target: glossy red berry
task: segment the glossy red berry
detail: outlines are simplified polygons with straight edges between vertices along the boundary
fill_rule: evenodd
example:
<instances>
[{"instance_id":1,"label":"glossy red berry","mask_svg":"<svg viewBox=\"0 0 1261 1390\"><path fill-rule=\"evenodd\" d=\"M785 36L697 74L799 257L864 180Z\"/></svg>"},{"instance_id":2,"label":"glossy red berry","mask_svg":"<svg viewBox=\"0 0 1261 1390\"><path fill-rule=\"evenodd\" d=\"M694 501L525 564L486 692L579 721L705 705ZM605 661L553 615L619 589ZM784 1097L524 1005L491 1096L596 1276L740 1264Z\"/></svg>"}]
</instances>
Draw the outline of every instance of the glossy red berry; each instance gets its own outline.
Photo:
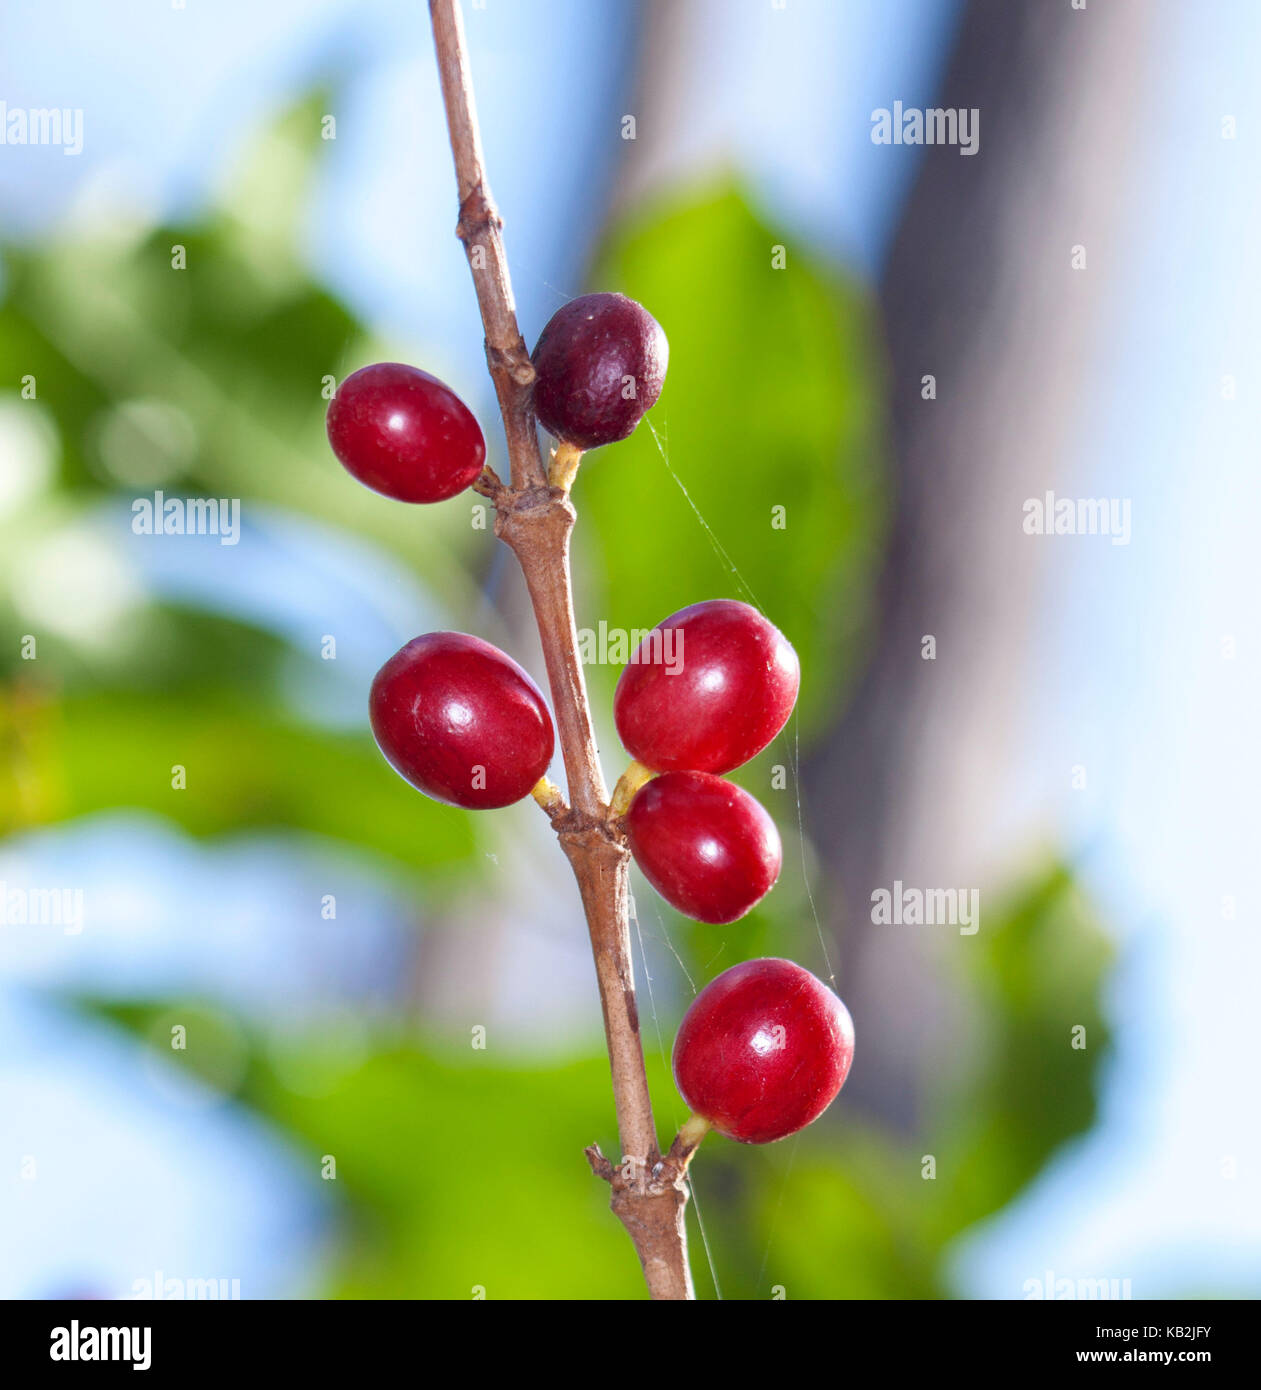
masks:
<instances>
[{"instance_id":1,"label":"glossy red berry","mask_svg":"<svg viewBox=\"0 0 1261 1390\"><path fill-rule=\"evenodd\" d=\"M685 1015L674 1044L673 1066L677 1087L691 1110L728 1137L746 1143L767 1143L784 1138L814 1121L835 1098L849 1073L854 1047L853 1023L843 1002L822 982L797 964L777 957L748 961L725 971L700 992Z\"/></svg>"},{"instance_id":2,"label":"glossy red berry","mask_svg":"<svg viewBox=\"0 0 1261 1390\"><path fill-rule=\"evenodd\" d=\"M707 773L675 772L662 774L646 783L635 795L625 816L627 839L636 862L650 883L675 909L694 919L710 923L727 923L742 917L771 889L779 874L782 856L780 837L772 819L755 798L734 784Z\"/></svg>"},{"instance_id":3,"label":"glossy red berry","mask_svg":"<svg viewBox=\"0 0 1261 1390\"><path fill-rule=\"evenodd\" d=\"M430 503L445 500L467 488L478 477L485 460L485 444L481 429L471 412L451 389L428 372L400 363L378 363L353 372L341 385L327 411L326 427L331 447L340 461L357 479L378 493L408 503Z\"/></svg>"},{"instance_id":4,"label":"glossy red berry","mask_svg":"<svg viewBox=\"0 0 1261 1390\"><path fill-rule=\"evenodd\" d=\"M533 397L537 418L553 436L585 450L624 439L632 433L642 417L658 400L667 370L668 342L659 324L641 305L619 293L596 293L574 299L557 311L542 331L532 357L536 373Z\"/></svg>"},{"instance_id":5,"label":"glossy red berry","mask_svg":"<svg viewBox=\"0 0 1261 1390\"><path fill-rule=\"evenodd\" d=\"M641 644L620 677L614 700L615 723L624 746L636 760L657 771L692 770L723 773L743 764L765 748L785 725L796 701L800 675L797 654L781 632L755 609L739 601L720 599L693 604L662 621Z\"/></svg>"},{"instance_id":6,"label":"glossy red berry","mask_svg":"<svg viewBox=\"0 0 1261 1390\"><path fill-rule=\"evenodd\" d=\"M478 637L452 632L437 632L415 638L386 662L374 680L370 695L370 717L374 736L386 759L409 783L436 800L468 808L485 809L508 805L527 795L547 770L554 748L553 723L540 690L522 668L506 654Z\"/></svg>"}]
</instances>

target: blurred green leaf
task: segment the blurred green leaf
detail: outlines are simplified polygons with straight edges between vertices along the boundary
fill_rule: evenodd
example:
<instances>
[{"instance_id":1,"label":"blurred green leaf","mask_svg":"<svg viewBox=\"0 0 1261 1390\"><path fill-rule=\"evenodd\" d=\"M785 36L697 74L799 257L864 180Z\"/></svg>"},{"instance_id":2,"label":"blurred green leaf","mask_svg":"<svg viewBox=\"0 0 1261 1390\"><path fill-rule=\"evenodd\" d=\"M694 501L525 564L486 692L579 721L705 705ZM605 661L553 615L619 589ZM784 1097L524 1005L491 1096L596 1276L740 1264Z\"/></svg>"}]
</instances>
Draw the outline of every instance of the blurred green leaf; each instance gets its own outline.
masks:
<instances>
[{"instance_id":1,"label":"blurred green leaf","mask_svg":"<svg viewBox=\"0 0 1261 1390\"><path fill-rule=\"evenodd\" d=\"M213 835L254 827L282 826L324 836L383 854L408 867L456 871L471 858L476 844L469 815L432 801L410 788L385 763L369 737L340 735L295 723L252 704L231 688L208 688L175 702L160 697L105 692L69 699L59 708L58 766L48 776L62 788L60 812L64 818L117 807L145 808L174 820L195 835ZM187 785L182 791L172 788L172 767L185 767Z\"/></svg>"},{"instance_id":2,"label":"blurred green leaf","mask_svg":"<svg viewBox=\"0 0 1261 1390\"><path fill-rule=\"evenodd\" d=\"M905 1180L907 1155L852 1121L840 1146L826 1146L823 1135L804 1134L790 1163L765 1167L755 1188L747 1226L761 1249L756 1279L723 1291L730 1296L767 1299L778 1296L794 1300L939 1298L945 1293L938 1276L938 1251L918 1228L915 1196Z\"/></svg>"},{"instance_id":3,"label":"blurred green leaf","mask_svg":"<svg viewBox=\"0 0 1261 1390\"><path fill-rule=\"evenodd\" d=\"M35 377L38 404L52 412L59 437L61 487L79 494L146 495L156 486L190 495L241 497L286 506L372 538L411 567L450 606L467 609L478 601L474 571L494 552L489 525L474 529L475 509L485 512L485 500L472 494L423 512L375 495L346 477L328 447L324 429L328 381L397 349L374 342L345 306L310 280L296 241L295 210L304 206L304 189L325 144L320 138L320 113L328 107L317 94L299 103L251 143L244 163L227 185L224 202L193 224L146 229L116 228L87 237L74 233L32 249L4 245L0 333L0 380L17 386L27 375ZM148 449L129 448L119 419L146 410L163 427ZM442 344L425 344L425 365L442 371Z\"/></svg>"},{"instance_id":4,"label":"blurred green leaf","mask_svg":"<svg viewBox=\"0 0 1261 1390\"><path fill-rule=\"evenodd\" d=\"M932 1151L938 1155L938 1235L942 1240L1001 1208L1035 1177L1064 1142L1088 1129L1095 1119L1099 1068L1111 1041L1100 997L1113 954L1066 865L1055 864L1023 890L993 929L986 923L969 944L975 1005L971 1013L980 1031L974 1072L945 1097Z\"/></svg>"},{"instance_id":5,"label":"blurred green leaf","mask_svg":"<svg viewBox=\"0 0 1261 1390\"><path fill-rule=\"evenodd\" d=\"M567 1064L513 1068L496 1061L493 1034L487 1051L470 1051L467 1060L404 1046L383 1050L318 1098L299 1097L272 1080L257 1083L255 1104L308 1143L313 1167L327 1154L336 1160L336 1181L351 1205L352 1226L335 1292L345 1297L469 1299L480 1285L488 1299L645 1299L638 1260L626 1233L608 1209L609 1188L591 1174L582 1152L587 1144L601 1139L607 1153L615 1146L607 1059L588 1056Z\"/></svg>"}]
</instances>

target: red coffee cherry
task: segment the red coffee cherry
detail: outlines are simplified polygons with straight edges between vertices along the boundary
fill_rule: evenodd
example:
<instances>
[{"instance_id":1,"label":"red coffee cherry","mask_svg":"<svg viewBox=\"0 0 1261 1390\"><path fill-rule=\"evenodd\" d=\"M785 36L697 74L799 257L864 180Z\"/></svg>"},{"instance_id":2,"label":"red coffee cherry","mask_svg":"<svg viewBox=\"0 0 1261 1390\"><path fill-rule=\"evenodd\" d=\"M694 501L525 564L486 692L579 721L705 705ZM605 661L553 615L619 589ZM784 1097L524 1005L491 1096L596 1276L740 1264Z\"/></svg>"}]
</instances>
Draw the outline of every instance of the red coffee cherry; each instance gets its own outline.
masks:
<instances>
[{"instance_id":1,"label":"red coffee cherry","mask_svg":"<svg viewBox=\"0 0 1261 1390\"><path fill-rule=\"evenodd\" d=\"M673 1069L677 1086L690 1109L728 1137L744 1143L768 1143L784 1138L814 1121L835 1098L849 1073L854 1047L853 1025L846 1006L826 985L797 964L777 957L744 962L722 973L700 992L685 1015L673 1048Z\"/></svg>"},{"instance_id":2,"label":"red coffee cherry","mask_svg":"<svg viewBox=\"0 0 1261 1390\"><path fill-rule=\"evenodd\" d=\"M774 822L757 800L742 788L708 773L669 772L652 779L635 794L624 820L631 852L646 878L669 903L686 916L708 923L727 923L742 917L768 892L778 877L782 858L781 841Z\"/></svg>"},{"instance_id":3,"label":"red coffee cherry","mask_svg":"<svg viewBox=\"0 0 1261 1390\"><path fill-rule=\"evenodd\" d=\"M341 385L329 407L326 420L328 438L336 456L354 477L378 493L408 503L431 503L447 499L466 489L479 475L485 460L485 444L481 429L471 412L451 389L428 372L400 363L378 363L353 372Z\"/></svg>"},{"instance_id":4,"label":"red coffee cherry","mask_svg":"<svg viewBox=\"0 0 1261 1390\"><path fill-rule=\"evenodd\" d=\"M625 749L638 761L657 771L695 770L722 774L746 762L767 746L785 725L796 701L800 675L797 654L781 633L755 609L741 602L722 599L693 604L662 621L641 644L620 677L614 700L614 720Z\"/></svg>"},{"instance_id":5,"label":"red coffee cherry","mask_svg":"<svg viewBox=\"0 0 1261 1390\"><path fill-rule=\"evenodd\" d=\"M472 809L504 807L526 796L545 773L554 751L553 723L540 690L522 668L506 654L478 637L452 632L437 632L415 638L388 660L375 677L370 694L370 717L374 736L387 761L411 784L435 800Z\"/></svg>"},{"instance_id":6,"label":"red coffee cherry","mask_svg":"<svg viewBox=\"0 0 1261 1390\"><path fill-rule=\"evenodd\" d=\"M538 419L554 437L586 450L627 438L659 397L667 369L668 343L662 328L642 306L619 293L596 293L574 299L557 311L540 334L532 359L537 374L532 397Z\"/></svg>"}]
</instances>

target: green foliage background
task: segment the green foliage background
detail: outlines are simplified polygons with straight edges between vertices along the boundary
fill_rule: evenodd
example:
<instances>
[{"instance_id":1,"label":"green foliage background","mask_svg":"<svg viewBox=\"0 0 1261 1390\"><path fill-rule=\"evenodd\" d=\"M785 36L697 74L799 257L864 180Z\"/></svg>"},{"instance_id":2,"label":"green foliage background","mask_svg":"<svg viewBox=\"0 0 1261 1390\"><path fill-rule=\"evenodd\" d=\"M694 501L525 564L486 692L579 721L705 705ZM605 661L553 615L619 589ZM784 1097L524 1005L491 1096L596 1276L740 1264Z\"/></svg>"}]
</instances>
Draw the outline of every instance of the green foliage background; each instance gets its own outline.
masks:
<instances>
[{"instance_id":1,"label":"green foliage background","mask_svg":"<svg viewBox=\"0 0 1261 1390\"><path fill-rule=\"evenodd\" d=\"M740 778L765 795L771 764L795 759L824 729L859 670L874 619L872 593L890 504L877 325L866 295L793 244L782 248L789 271L772 268L777 239L732 181L642 211L608 237L595 280L648 303L671 339L669 383L648 429L585 464L577 489L580 621L645 628L682 605L715 595L755 598L797 645L807 675L798 723ZM261 142L219 210L197 225L3 251L5 291L0 311L0 384L34 374L60 449L58 480L0 532L6 592L41 539L134 495L101 470L94 446L103 419L127 401L174 405L194 426L195 445L179 471L179 492L270 504L363 538L411 569L459 624L475 628L492 540L457 505L426 510L421 545L415 515L353 487L327 457L319 382L375 355L364 329L301 269L292 237L317 123L303 106ZM760 1151L711 1140L698 1160L694 1263L702 1297L716 1293L704 1244L726 1298L938 1297L950 1294L945 1254L952 1238L1012 1200L1092 1117L1106 951L1065 867L1050 863L973 942L957 985L982 1027L984 1046L933 1081L939 1109L922 1117L922 1134L885 1134L843 1102L801 1137ZM338 1154L341 1215L326 1291L343 1296L466 1298L479 1285L492 1297L641 1297L639 1269L580 1153L592 1138L615 1150L606 1065L598 1036L564 1060L492 1060L416 1018L372 1024L372 1047L313 1100L286 1086L278 1046L317 1067L329 1040L245 1031L248 1060L231 1090L311 1154ZM42 637L38 676L9 660L0 693L2 828L11 832L115 807L142 808L204 838L274 828L352 846L426 895L475 892L488 863L481 850L512 823L440 807L409 791L381 762L367 733L331 733L293 710L279 672L292 654L277 634L202 610L148 602L130 618L126 640L102 652ZM791 871L742 933L741 953L789 954L818 969L820 945L801 871ZM676 920L641 890L641 917L699 982L732 962L726 934ZM102 1001L81 1000L143 1039L171 1000ZM172 443L140 415L130 445L160 480ZM661 1127L682 1118L663 1054L649 1056ZM26 622L11 597L0 608L0 649L15 654ZM167 772L174 761L197 766L196 791L172 797ZM617 672L594 667L592 696L606 708ZM1067 1048L1067 1020L1085 1025L1095 1041L1086 1053ZM170 247L186 246L189 270L172 274ZM773 804L789 841L796 813ZM815 863L791 842L786 862ZM930 1151L938 1176L921 1176Z\"/></svg>"}]
</instances>

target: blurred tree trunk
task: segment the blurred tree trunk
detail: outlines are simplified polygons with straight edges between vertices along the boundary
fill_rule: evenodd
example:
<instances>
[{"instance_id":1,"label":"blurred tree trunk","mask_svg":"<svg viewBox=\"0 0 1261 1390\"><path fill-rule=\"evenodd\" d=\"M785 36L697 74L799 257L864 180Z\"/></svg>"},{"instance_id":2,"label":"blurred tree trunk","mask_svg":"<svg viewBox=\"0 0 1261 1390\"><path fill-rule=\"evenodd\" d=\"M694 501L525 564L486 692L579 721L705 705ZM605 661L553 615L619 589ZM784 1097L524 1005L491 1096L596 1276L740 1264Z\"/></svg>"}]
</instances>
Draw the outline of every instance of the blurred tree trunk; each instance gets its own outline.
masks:
<instances>
[{"instance_id":1,"label":"blurred tree trunk","mask_svg":"<svg viewBox=\"0 0 1261 1390\"><path fill-rule=\"evenodd\" d=\"M974 0L967 6L936 105L980 110L980 152L968 158L949 145L926 148L879 286L889 354L895 509L871 661L847 709L803 770L810 830L833 881L831 925L843 939L843 991L856 1017L861 1062L851 1080L852 1095L889 1122L909 1128L918 1113L920 1077L964 1044L968 1022L956 1014L951 954L970 943L950 928L871 924L872 890L893 885L981 888L983 925L1017 851L1039 828L1009 825L1013 789L1029 756L1022 701L1036 685L1043 634L1028 629L1047 548L1022 531L1022 502L1052 489L1068 494L1077 439L1074 412L1089 382L1090 332L1113 292L1124 249L1117 239L1152 12L1138 0L1113 0L1078 11L1063 0ZM924 376L936 379L936 400L923 399ZM1086 269L1071 268L1077 246L1085 248ZM936 641L936 660L923 660L922 642Z\"/></svg>"},{"instance_id":2,"label":"blurred tree trunk","mask_svg":"<svg viewBox=\"0 0 1261 1390\"><path fill-rule=\"evenodd\" d=\"M1119 234L1136 120L1142 116L1146 47L1160 15L1142 0L1091 0L1079 11L1066 0L971 0L964 7L935 104L980 111L980 150L968 157L955 146L925 146L878 288L888 347L894 510L869 663L850 700L802 767L805 814L829 885L819 904L842 943L839 979L857 1021L860 1060L846 1091L891 1124L911 1129L921 1109L920 1080L968 1042L967 1020L958 1015L953 952L970 944L949 927L873 926L870 894L882 886L975 888L982 890L982 926L1040 826L1012 824L1013 791L1030 763L1026 701L1051 648L1029 625L1051 553L1022 530L1024 499L1072 489L1077 407L1089 383L1091 339L1121 270ZM696 88L722 11L708 0L650 0L642 9L637 140L627 143L610 220L692 169L696 152L682 136L705 94ZM934 377L936 399L923 399L923 377ZM936 640L935 660L920 655L928 636ZM1084 247L1085 269L1073 269L1074 247ZM890 161L910 157L905 149L881 148Z\"/></svg>"}]
</instances>

